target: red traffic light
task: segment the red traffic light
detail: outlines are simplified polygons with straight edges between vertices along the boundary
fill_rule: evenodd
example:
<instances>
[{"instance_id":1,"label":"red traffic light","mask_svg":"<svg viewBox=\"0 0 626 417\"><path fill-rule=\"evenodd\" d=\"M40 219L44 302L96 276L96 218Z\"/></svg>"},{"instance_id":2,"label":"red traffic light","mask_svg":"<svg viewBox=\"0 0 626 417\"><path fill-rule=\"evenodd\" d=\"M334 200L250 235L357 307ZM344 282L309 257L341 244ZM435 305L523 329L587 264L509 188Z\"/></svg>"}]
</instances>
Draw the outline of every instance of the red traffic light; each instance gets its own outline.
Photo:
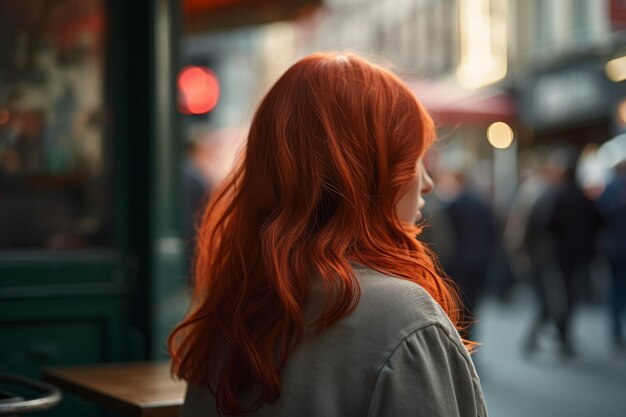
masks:
<instances>
[{"instance_id":1,"label":"red traffic light","mask_svg":"<svg viewBox=\"0 0 626 417\"><path fill-rule=\"evenodd\" d=\"M219 81L216 75L211 69L201 66L186 66L180 72L178 78L178 84L179 96L178 105L179 111L185 114L202 114L210 112L218 104L220 93Z\"/></svg>"}]
</instances>

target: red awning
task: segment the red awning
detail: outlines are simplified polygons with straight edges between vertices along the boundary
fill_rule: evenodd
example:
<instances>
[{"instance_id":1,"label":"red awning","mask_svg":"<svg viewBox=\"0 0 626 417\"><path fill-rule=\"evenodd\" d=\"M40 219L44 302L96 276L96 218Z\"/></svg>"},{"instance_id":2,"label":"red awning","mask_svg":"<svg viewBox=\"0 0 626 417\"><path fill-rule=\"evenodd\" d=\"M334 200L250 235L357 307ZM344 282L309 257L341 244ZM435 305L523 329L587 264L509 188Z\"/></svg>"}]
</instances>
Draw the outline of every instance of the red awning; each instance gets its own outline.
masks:
<instances>
[{"instance_id":1,"label":"red awning","mask_svg":"<svg viewBox=\"0 0 626 417\"><path fill-rule=\"evenodd\" d=\"M499 90L486 88L474 91L467 91L453 85L424 81L408 81L409 86L428 111L432 114L438 124L443 125L469 124L486 125L498 121L502 121L510 124L515 122L516 114L515 100L507 93Z\"/></svg>"},{"instance_id":2,"label":"red awning","mask_svg":"<svg viewBox=\"0 0 626 417\"><path fill-rule=\"evenodd\" d=\"M280 20L293 19L310 11L321 4L323 0L183 0L184 27L187 32L200 32L239 26L267 23Z\"/></svg>"}]
</instances>

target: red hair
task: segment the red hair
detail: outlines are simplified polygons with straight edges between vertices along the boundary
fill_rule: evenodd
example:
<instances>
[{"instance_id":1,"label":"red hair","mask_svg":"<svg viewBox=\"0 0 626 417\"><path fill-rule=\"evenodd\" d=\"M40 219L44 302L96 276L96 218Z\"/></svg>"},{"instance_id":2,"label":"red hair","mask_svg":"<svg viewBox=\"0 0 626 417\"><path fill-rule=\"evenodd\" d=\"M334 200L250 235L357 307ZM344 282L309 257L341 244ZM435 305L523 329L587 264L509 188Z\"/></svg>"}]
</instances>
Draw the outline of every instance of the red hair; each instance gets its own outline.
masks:
<instances>
[{"instance_id":1,"label":"red hair","mask_svg":"<svg viewBox=\"0 0 626 417\"><path fill-rule=\"evenodd\" d=\"M432 120L408 88L394 74L352 55L320 54L309 55L292 66L269 91L253 118L244 158L206 208L198 234L194 299L189 313L168 338L174 375L212 391L220 414L238 414L275 400L281 395L281 370L303 337L305 326L303 307L308 299L310 279L322 279L330 294L326 308L312 325L320 332L353 310L361 295L351 264L358 263L397 277L418 283L438 302L458 328L459 302L449 280L440 274L431 252L415 238L420 229L400 222L395 207L403 192L416 177L416 163L435 139L435 129ZM256 404L242 405L237 396L251 389L258 393Z\"/></svg>"}]
</instances>

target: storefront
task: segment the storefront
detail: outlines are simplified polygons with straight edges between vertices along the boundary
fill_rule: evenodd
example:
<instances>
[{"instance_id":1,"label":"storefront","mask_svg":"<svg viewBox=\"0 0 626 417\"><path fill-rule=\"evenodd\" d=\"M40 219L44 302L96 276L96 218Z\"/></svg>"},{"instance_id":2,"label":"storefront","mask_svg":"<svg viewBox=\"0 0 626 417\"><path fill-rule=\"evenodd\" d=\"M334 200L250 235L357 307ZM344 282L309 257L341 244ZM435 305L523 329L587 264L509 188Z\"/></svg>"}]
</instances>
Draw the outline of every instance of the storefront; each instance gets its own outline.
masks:
<instances>
[{"instance_id":1,"label":"storefront","mask_svg":"<svg viewBox=\"0 0 626 417\"><path fill-rule=\"evenodd\" d=\"M0 3L0 246L0 370L37 378L44 366L145 359L159 355L165 330L164 304L173 287L179 286L181 257L175 178L171 175L177 170L176 116L173 107L178 11L178 1L71 0L62 2L43 2L36 0L8 0ZM70 396L52 413L56 415L89 415L98 411Z\"/></svg>"},{"instance_id":2,"label":"storefront","mask_svg":"<svg viewBox=\"0 0 626 417\"><path fill-rule=\"evenodd\" d=\"M605 72L605 65L608 58L604 55L595 55L562 62L554 66L535 71L519 87L520 105L520 118L526 134L521 146L548 145L556 143L565 143L580 147L590 143L602 143L614 136L620 128L616 115L618 104L626 94L624 87L609 80Z\"/></svg>"}]
</instances>

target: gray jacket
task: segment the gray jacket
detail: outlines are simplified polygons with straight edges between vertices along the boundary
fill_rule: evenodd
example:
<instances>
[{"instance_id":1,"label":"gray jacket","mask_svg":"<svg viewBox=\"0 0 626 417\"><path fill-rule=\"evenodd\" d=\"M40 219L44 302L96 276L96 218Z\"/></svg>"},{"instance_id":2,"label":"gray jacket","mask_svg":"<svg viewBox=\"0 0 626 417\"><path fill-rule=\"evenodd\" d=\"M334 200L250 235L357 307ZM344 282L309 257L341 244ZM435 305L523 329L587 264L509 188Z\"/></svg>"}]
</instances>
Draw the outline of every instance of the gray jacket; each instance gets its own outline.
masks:
<instances>
[{"instance_id":1,"label":"gray jacket","mask_svg":"<svg viewBox=\"0 0 626 417\"><path fill-rule=\"evenodd\" d=\"M359 416L420 417L486 417L487 413L479 380L471 359L457 332L442 309L423 288L411 282L385 275L367 268L356 267L355 272L361 287L360 301L355 310L322 333L306 338L289 360L282 373L283 392L274 404L265 403L250 416L341 417ZM189 385L182 417L217 416L214 399L207 388ZM320 285L313 285L312 300L323 300L323 290ZM315 311L315 301L309 305L308 313Z\"/></svg>"}]
</instances>

